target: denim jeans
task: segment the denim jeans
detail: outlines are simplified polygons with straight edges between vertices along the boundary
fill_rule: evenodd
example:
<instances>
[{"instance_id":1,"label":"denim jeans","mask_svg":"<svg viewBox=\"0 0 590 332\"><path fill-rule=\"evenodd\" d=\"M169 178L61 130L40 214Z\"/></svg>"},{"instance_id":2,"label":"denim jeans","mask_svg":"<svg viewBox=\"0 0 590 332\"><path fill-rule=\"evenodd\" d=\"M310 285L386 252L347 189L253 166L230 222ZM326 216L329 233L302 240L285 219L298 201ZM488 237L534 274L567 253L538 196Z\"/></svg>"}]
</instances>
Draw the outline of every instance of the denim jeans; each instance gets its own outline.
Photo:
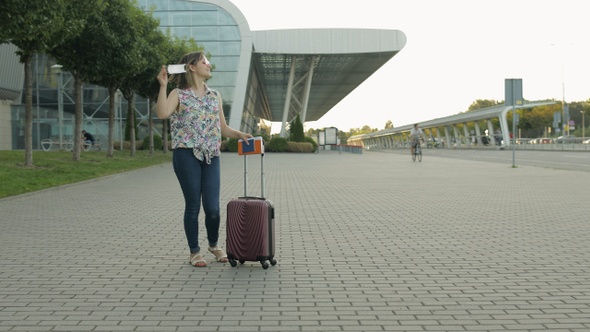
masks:
<instances>
[{"instance_id":1,"label":"denim jeans","mask_svg":"<svg viewBox=\"0 0 590 332\"><path fill-rule=\"evenodd\" d=\"M209 165L203 161L199 161L193 154L192 148L181 148L173 150L173 168L182 190L185 199L184 222L185 233L191 253L196 253L200 251L198 236L199 227L198 220L202 200L205 217L205 224L209 245L213 246L217 245L219 236L220 220L220 209L219 205L220 189L220 162L219 157L213 157Z\"/></svg>"}]
</instances>

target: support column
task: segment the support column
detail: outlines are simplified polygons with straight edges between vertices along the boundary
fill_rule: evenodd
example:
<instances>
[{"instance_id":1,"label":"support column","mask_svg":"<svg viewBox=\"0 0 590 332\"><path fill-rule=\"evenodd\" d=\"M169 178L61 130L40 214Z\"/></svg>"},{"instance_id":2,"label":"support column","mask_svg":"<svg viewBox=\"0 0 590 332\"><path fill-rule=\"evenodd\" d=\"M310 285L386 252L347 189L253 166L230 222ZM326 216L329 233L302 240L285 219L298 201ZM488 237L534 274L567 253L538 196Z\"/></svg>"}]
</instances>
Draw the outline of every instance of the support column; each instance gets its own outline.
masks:
<instances>
[{"instance_id":1,"label":"support column","mask_svg":"<svg viewBox=\"0 0 590 332\"><path fill-rule=\"evenodd\" d=\"M292 55L292 59L286 94L283 113L281 126L280 137L287 138L286 130L286 126L290 107L291 97L292 90L295 73L296 61L296 57Z\"/></svg>"},{"instance_id":2,"label":"support column","mask_svg":"<svg viewBox=\"0 0 590 332\"><path fill-rule=\"evenodd\" d=\"M466 139L466 145L469 146L470 146L472 142L471 141L471 136L468 129L467 124L468 123L463 123L464 134Z\"/></svg>"},{"instance_id":3,"label":"support column","mask_svg":"<svg viewBox=\"0 0 590 332\"><path fill-rule=\"evenodd\" d=\"M505 146L509 146L511 145L510 132L511 131L507 123L507 118L506 120L505 112L502 112L502 116L499 118L501 131L502 131L502 134Z\"/></svg>"},{"instance_id":4,"label":"support column","mask_svg":"<svg viewBox=\"0 0 590 332\"><path fill-rule=\"evenodd\" d=\"M306 79L305 85L304 87L303 106L301 114L301 122L304 124L306 120L306 115L309 97L313 76L316 58L316 56L312 56L309 64L309 68Z\"/></svg>"},{"instance_id":5,"label":"support column","mask_svg":"<svg viewBox=\"0 0 590 332\"><path fill-rule=\"evenodd\" d=\"M488 137L491 138L490 143L490 144L495 145L496 143L495 135L493 125L491 121L489 119L485 121L487 121L488 131Z\"/></svg>"},{"instance_id":6,"label":"support column","mask_svg":"<svg viewBox=\"0 0 590 332\"><path fill-rule=\"evenodd\" d=\"M480 146L482 145L481 132L478 121L474 123L475 127L475 132L477 141L477 145Z\"/></svg>"},{"instance_id":7,"label":"support column","mask_svg":"<svg viewBox=\"0 0 590 332\"><path fill-rule=\"evenodd\" d=\"M455 143L456 147L460 147L461 143L460 144L461 140L459 138L459 132L456 124L454 125L453 126L453 134L455 139Z\"/></svg>"},{"instance_id":8,"label":"support column","mask_svg":"<svg viewBox=\"0 0 590 332\"><path fill-rule=\"evenodd\" d=\"M441 139L440 133L438 127L434 128L433 129L434 133L433 134L433 139L434 140L438 141L439 145L440 143L439 147L443 147L443 143ZM433 147L434 147L435 142L433 141Z\"/></svg>"}]
</instances>

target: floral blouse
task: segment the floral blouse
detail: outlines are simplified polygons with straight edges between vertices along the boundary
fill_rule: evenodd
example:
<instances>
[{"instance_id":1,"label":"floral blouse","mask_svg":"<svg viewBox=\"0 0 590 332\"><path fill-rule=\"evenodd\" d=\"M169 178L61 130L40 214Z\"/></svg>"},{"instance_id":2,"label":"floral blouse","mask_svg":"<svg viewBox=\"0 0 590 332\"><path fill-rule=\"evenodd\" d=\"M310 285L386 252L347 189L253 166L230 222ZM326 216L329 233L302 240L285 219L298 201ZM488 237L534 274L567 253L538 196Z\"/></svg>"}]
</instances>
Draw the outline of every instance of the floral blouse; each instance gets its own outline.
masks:
<instances>
[{"instance_id":1,"label":"floral blouse","mask_svg":"<svg viewBox=\"0 0 590 332\"><path fill-rule=\"evenodd\" d=\"M219 156L220 151L221 137L220 105L219 104L218 92L207 87L204 97L198 97L192 89L177 89L179 96L179 105L177 110L170 116L170 120L172 144L172 149L183 148L192 148L195 156L198 160L203 161L210 165L212 157Z\"/></svg>"}]
</instances>

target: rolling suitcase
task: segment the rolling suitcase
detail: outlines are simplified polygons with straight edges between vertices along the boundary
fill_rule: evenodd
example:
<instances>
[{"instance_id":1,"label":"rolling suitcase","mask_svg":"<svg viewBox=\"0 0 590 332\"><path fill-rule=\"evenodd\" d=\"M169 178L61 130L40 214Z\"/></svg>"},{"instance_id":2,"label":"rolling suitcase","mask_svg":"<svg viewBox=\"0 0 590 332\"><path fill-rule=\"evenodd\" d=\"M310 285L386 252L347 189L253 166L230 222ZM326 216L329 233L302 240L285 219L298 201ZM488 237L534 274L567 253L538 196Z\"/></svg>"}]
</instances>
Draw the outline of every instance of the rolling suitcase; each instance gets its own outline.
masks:
<instances>
[{"instance_id":1,"label":"rolling suitcase","mask_svg":"<svg viewBox=\"0 0 590 332\"><path fill-rule=\"evenodd\" d=\"M249 146L240 141L238 146L239 154L244 156L244 196L233 199L227 204L226 235L226 244L228 259L232 267L237 266L237 260L242 264L246 261L259 261L264 269L269 268L269 263L274 266L277 262L275 258L275 233L274 207L273 203L264 197L264 147L261 138L257 137L249 140ZM247 154L261 154L261 197L247 195Z\"/></svg>"}]
</instances>

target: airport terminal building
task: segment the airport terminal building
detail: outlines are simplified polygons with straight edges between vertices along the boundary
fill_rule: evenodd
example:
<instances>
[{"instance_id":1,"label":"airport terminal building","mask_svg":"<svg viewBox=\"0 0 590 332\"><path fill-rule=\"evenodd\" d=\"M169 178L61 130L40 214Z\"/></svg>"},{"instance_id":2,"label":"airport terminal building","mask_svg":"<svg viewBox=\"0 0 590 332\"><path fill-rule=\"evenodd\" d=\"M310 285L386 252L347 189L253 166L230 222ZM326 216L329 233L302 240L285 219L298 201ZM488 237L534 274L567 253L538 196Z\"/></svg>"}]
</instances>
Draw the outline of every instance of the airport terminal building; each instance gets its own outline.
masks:
<instances>
[{"instance_id":1,"label":"airport terminal building","mask_svg":"<svg viewBox=\"0 0 590 332\"><path fill-rule=\"evenodd\" d=\"M154 8L153 15L160 20L160 28L180 38L193 38L211 54L210 61L216 66L208 85L222 93L226 120L231 127L247 132L254 133L271 130L265 127L270 122L280 123L283 138L288 134L288 125L298 114L303 122L318 120L371 75L403 49L406 43L406 35L398 30L366 29L299 29L251 31L243 14L228 0L203 0L199 1L181 0L139 0L138 4L147 11ZM55 62L43 55L33 57L33 147L39 150L41 140L62 135L71 137L74 131L73 78L66 72L62 72ZM24 68L15 53L16 47L11 44L2 44L0 50L0 149L24 149ZM83 84L84 128L106 142L108 130L108 93L104 87ZM148 101L139 99L135 101L137 126L140 137L147 135ZM124 130L126 100L117 94L115 137L121 137ZM158 125L154 134L161 135Z\"/></svg>"}]
</instances>

